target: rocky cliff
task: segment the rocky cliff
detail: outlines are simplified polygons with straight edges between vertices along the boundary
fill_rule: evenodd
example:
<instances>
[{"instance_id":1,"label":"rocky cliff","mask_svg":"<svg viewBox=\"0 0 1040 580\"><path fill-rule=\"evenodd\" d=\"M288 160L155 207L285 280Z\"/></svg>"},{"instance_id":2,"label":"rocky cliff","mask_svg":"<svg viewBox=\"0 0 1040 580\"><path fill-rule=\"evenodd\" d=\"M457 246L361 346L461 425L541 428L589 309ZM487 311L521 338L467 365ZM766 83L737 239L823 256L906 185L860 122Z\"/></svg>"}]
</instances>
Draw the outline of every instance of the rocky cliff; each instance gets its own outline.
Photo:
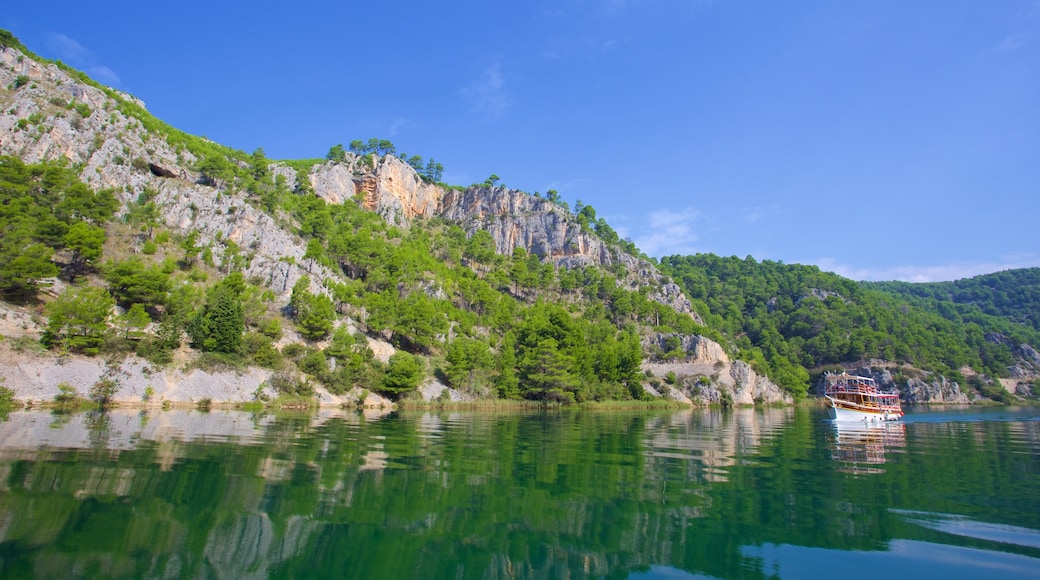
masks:
<instances>
[{"instance_id":1,"label":"rocky cliff","mask_svg":"<svg viewBox=\"0 0 1040 580\"><path fill-rule=\"evenodd\" d=\"M325 292L321 281L343 275L305 257L307 244L295 234L289 216L265 212L235 186L199 172L200 160L178 132L144 113L144 103L123 93L96 85L81 74L54 63L41 63L11 47L0 49L0 155L13 155L28 163L55 161L74 166L80 179L95 189L112 189L124 211L143 194L156 203L158 223L176 233L198 233L197 245L209 248L217 268L226 271L239 266L248 279L274 290L278 296L273 309L284 305L295 283L304 275L310 276L312 292ZM645 288L649 297L701 322L679 287L660 274L653 264L604 242L560 206L521 191L480 186L459 190L425 182L410 166L396 157L347 154L342 161L318 163L303 173L282 164L270 164L268 171L283 178L289 189L296 189L301 175L316 194L331 204L355 200L393 225L406 227L415 219L437 217L456 222L470 235L482 228L492 234L498 252L508 255L519 247L559 267L609 266L625 289Z\"/></svg>"},{"instance_id":2,"label":"rocky cliff","mask_svg":"<svg viewBox=\"0 0 1040 580\"><path fill-rule=\"evenodd\" d=\"M146 129L139 120L121 112L118 101L133 97L106 91L83 82L55 64L41 64L10 48L0 50L0 86L12 87L17 76L26 76L30 82L14 90L0 90L0 154L16 156L29 163L60 159L81 168L79 178L96 189L112 188L124 205L145 191L154 192L160 220L177 232L198 231L200 245L209 246L219 264L228 254L229 240L245 253L244 275L260 280L285 298L296 281L305 274L317 280L334 274L322 266L304 258L305 245L274 221L272 217L248 204L241 193L199 183L199 174L191 168L197 160L186 148L171 146L165 138Z\"/></svg>"},{"instance_id":3,"label":"rocky cliff","mask_svg":"<svg viewBox=\"0 0 1040 580\"><path fill-rule=\"evenodd\" d=\"M659 334L645 337L643 343L644 350L653 353L659 353L680 351L682 355L666 361L650 359L643 364L643 369L659 380L664 380L648 387L653 394L699 405L714 405L721 404L743 406L758 404L793 404L793 398L765 376L758 375L745 361L732 361L720 344L704 337L669 334Z\"/></svg>"},{"instance_id":4,"label":"rocky cliff","mask_svg":"<svg viewBox=\"0 0 1040 580\"><path fill-rule=\"evenodd\" d=\"M11 87L20 75L30 79L28 84L0 94L0 154L15 155L27 162L62 159L81 166L80 179L96 188L114 188L124 204L146 190L154 191L165 225L182 232L199 231L201 243L213 246L215 256L222 256L228 239L244 250L249 260L244 274L258 278L284 296L301 275L310 274L315 281L332 274L319 265L303 259L305 245L284 230L270 216L248 204L240 192L206 183L193 168L198 160L186 148L171 146L168 141L120 109L118 100L130 100L139 107L144 104L130 96L89 85L55 64L41 64L12 48L0 50L0 86ZM395 225L405 225L415 218L441 217L460 223L469 234L483 228L493 234L498 252L509 255L517 246L562 267L621 265L625 273L618 282L629 288L649 286L651 298L696 318L688 299L650 263L612 247L578 224L563 208L534 196L508 188L474 187L459 191L424 182L408 164L393 156L376 157L348 154L343 161L314 165L308 176L316 194L332 204L359 197L362 205ZM290 187L295 186L296 172L277 164L270 169L286 177Z\"/></svg>"},{"instance_id":5,"label":"rocky cliff","mask_svg":"<svg viewBox=\"0 0 1040 580\"><path fill-rule=\"evenodd\" d=\"M962 391L959 384L939 375L885 361L872 360L860 365L852 364L845 365L846 371L851 374L873 378L881 391L897 393L905 404L968 404L973 401L966 393ZM823 396L824 382L822 377L813 387L812 393Z\"/></svg>"},{"instance_id":6,"label":"rocky cliff","mask_svg":"<svg viewBox=\"0 0 1040 580\"><path fill-rule=\"evenodd\" d=\"M440 217L460 224L470 235L481 229L488 231L494 238L498 254L509 255L517 248L522 248L548 262L567 268L586 266L620 267L624 273L618 281L627 288L650 287L649 297L701 321L680 288L660 274L651 262L628 254L604 242L588 229L582 228L576 219L563 208L545 199L505 187L472 186L463 190L446 188L423 181L411 166L395 156L376 157L347 154L344 160L315 166L309 176L314 192L331 204L357 197L364 208L379 214L391 224L405 225L415 218Z\"/></svg>"}]
</instances>

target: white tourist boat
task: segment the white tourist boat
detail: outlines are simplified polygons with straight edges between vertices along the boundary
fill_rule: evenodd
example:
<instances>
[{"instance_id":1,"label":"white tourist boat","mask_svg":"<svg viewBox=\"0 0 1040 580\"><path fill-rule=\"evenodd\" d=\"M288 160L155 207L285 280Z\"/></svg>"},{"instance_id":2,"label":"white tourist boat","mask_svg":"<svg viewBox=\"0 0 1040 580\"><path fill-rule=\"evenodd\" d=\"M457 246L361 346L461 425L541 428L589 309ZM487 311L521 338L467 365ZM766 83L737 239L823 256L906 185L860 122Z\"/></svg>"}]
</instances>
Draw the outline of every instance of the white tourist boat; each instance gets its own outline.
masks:
<instances>
[{"instance_id":1,"label":"white tourist boat","mask_svg":"<svg viewBox=\"0 0 1040 580\"><path fill-rule=\"evenodd\" d=\"M825 396L829 403L828 411L832 420L847 422L879 422L900 420L903 415L897 394L880 392L872 378L853 375L844 373L825 376Z\"/></svg>"}]
</instances>

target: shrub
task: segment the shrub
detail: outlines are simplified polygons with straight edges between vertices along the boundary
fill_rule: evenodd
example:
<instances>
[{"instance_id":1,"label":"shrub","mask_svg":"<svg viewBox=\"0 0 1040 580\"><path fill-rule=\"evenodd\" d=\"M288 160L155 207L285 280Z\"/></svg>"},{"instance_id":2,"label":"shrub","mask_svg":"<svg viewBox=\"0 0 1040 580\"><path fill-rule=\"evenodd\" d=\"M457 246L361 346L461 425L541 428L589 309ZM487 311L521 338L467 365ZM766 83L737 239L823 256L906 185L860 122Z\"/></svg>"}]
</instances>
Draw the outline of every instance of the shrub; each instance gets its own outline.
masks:
<instances>
[{"instance_id":1,"label":"shrub","mask_svg":"<svg viewBox=\"0 0 1040 580\"><path fill-rule=\"evenodd\" d=\"M5 386L4 385L4 379L0 376L0 413L4 413L17 406L18 405L14 398L15 394L13 390Z\"/></svg>"},{"instance_id":2,"label":"shrub","mask_svg":"<svg viewBox=\"0 0 1040 580\"><path fill-rule=\"evenodd\" d=\"M295 373L287 371L273 374L268 381L270 385L280 396L312 396L314 393L313 387L305 381L301 381Z\"/></svg>"},{"instance_id":3,"label":"shrub","mask_svg":"<svg viewBox=\"0 0 1040 580\"><path fill-rule=\"evenodd\" d=\"M54 398L54 402L57 407L65 409L68 409L79 404L79 395L75 388L67 382L61 382L58 386L58 393Z\"/></svg>"},{"instance_id":4,"label":"shrub","mask_svg":"<svg viewBox=\"0 0 1040 580\"><path fill-rule=\"evenodd\" d=\"M102 409L106 409L111 403L114 396L119 389L119 385L115 380L108 378L101 378L90 388L89 393L90 398Z\"/></svg>"}]
</instances>

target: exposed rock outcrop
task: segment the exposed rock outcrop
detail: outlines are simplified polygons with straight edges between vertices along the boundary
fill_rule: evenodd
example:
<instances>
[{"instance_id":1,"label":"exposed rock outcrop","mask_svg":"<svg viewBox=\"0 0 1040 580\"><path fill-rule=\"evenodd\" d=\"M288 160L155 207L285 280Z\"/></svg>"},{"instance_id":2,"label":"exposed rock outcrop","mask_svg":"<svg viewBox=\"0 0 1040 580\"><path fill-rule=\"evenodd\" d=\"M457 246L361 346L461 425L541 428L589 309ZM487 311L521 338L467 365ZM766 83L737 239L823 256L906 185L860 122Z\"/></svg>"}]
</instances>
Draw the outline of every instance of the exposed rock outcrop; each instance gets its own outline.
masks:
<instances>
[{"instance_id":1,"label":"exposed rock outcrop","mask_svg":"<svg viewBox=\"0 0 1040 580\"><path fill-rule=\"evenodd\" d=\"M670 375L674 375L674 385L665 384L660 387L674 399L702 405L726 404L743 405L793 403L792 397L764 376L760 376L744 361L731 361L720 344L704 337L673 334L658 334L643 338L644 349L650 352L674 353L681 349L683 356L673 361L648 361L643 364L643 369L659 379L671 380Z\"/></svg>"},{"instance_id":2,"label":"exposed rock outcrop","mask_svg":"<svg viewBox=\"0 0 1040 580\"><path fill-rule=\"evenodd\" d=\"M628 289L650 286L648 297L693 317L698 323L702 322L679 287L661 275L650 262L630 255L604 242L592 232L584 228L562 207L544 199L504 187L472 186L464 190L448 189L423 181L411 166L395 156L377 157L348 154L342 162L328 162L313 168L310 179L316 194L332 204L357 197L363 207L380 215L390 224L403 225L416 218L441 217L458 223L471 235L482 228L492 234L498 254L509 255L517 248L522 248L544 260L562 267L572 268L586 266L622 266L625 273L618 282Z\"/></svg>"},{"instance_id":3,"label":"exposed rock outcrop","mask_svg":"<svg viewBox=\"0 0 1040 580\"><path fill-rule=\"evenodd\" d=\"M4 99L0 111L0 154L17 156L29 163L62 159L81 165L80 179L95 188L113 188L123 204L136 199L145 189L156 193L154 199L167 226L181 232L198 231L200 246L210 246L218 264L230 258L228 241L232 241L247 259L243 274L261 281L286 299L296 281L305 274L312 277L312 291L321 292L320 279L334 274L322 266L304 258L305 248L301 240L293 237L267 214L249 205L240 193L198 184L198 174L191 168L197 160L188 150L170 145L164 138L145 129L140 121L123 113L113 95L125 100L130 97L112 90L111 95L96 87L82 83L54 64L43 65L23 56L19 51L9 48L0 51L0 86L11 85L16 75L27 75L32 81ZM65 105L57 95L68 95ZM295 171L283 171L294 180ZM72 100L86 108L72 106Z\"/></svg>"},{"instance_id":4,"label":"exposed rock outcrop","mask_svg":"<svg viewBox=\"0 0 1040 580\"><path fill-rule=\"evenodd\" d=\"M970 404L973 400L962 391L957 383L939 375L907 367L898 367L911 373L915 376L907 376L898 381L891 368L899 366L885 361L872 361L867 365L849 365L846 369L848 373L873 378L879 389L883 391L896 392L904 403L911 404ZM822 397L824 387L822 377L814 386L813 393Z\"/></svg>"}]
</instances>

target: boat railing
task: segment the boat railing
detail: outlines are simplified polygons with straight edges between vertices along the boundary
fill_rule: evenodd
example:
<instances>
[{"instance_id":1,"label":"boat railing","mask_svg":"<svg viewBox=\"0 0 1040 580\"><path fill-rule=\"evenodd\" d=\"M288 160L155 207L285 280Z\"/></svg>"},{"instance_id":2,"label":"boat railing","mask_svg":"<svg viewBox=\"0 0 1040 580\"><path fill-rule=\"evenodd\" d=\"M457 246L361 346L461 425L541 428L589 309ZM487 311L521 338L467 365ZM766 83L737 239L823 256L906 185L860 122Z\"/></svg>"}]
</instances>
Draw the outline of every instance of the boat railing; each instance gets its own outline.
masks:
<instances>
[{"instance_id":1,"label":"boat railing","mask_svg":"<svg viewBox=\"0 0 1040 580\"><path fill-rule=\"evenodd\" d=\"M827 393L840 393L863 394L877 394L878 392L876 386L872 383L858 382L856 383L835 383L827 385L826 390Z\"/></svg>"},{"instance_id":2,"label":"boat railing","mask_svg":"<svg viewBox=\"0 0 1040 580\"><path fill-rule=\"evenodd\" d=\"M902 415L902 411L897 398L895 403L885 403L880 400L868 404L844 399L836 399L828 397L835 406L852 410L888 413Z\"/></svg>"}]
</instances>

